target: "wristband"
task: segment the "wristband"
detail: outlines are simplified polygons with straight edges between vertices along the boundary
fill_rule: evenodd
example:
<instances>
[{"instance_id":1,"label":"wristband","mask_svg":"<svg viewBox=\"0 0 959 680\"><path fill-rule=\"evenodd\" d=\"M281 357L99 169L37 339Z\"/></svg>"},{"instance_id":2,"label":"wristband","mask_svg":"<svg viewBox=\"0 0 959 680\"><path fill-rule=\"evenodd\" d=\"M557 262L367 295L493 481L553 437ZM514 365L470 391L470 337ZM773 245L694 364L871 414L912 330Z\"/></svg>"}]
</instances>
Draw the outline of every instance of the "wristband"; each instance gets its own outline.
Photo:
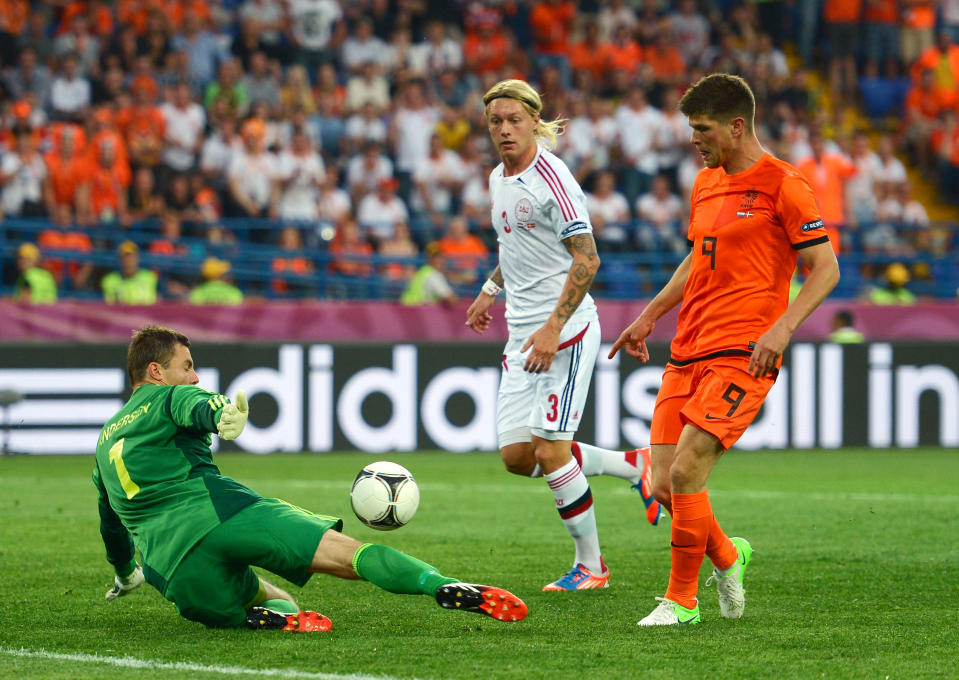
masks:
<instances>
[{"instance_id":1,"label":"wristband","mask_svg":"<svg viewBox=\"0 0 959 680\"><path fill-rule=\"evenodd\" d=\"M488 278L482 287L482 292L494 297L498 295L503 289L492 280Z\"/></svg>"}]
</instances>

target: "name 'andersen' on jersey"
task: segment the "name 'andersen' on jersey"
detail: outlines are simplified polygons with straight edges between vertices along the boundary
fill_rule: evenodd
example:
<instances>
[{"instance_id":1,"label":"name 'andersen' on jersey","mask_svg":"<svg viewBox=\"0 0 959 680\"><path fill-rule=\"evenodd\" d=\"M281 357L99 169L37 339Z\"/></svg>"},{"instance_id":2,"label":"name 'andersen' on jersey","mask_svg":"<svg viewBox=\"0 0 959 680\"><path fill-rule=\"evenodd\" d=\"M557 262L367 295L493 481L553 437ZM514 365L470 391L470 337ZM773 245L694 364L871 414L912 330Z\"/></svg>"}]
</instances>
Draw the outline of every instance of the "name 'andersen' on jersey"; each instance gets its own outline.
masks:
<instances>
[{"instance_id":1,"label":"name 'andersen' on jersey","mask_svg":"<svg viewBox=\"0 0 959 680\"><path fill-rule=\"evenodd\" d=\"M539 146L534 160L524 171L504 178L504 164L500 164L490 174L489 187L493 225L497 233L499 248L499 264L504 278L506 298L506 319L510 327L544 323L553 311L560 297L572 263L572 257L562 242L571 236L592 232L583 191L562 160ZM576 312L576 316L596 313L594 299L587 293Z\"/></svg>"}]
</instances>

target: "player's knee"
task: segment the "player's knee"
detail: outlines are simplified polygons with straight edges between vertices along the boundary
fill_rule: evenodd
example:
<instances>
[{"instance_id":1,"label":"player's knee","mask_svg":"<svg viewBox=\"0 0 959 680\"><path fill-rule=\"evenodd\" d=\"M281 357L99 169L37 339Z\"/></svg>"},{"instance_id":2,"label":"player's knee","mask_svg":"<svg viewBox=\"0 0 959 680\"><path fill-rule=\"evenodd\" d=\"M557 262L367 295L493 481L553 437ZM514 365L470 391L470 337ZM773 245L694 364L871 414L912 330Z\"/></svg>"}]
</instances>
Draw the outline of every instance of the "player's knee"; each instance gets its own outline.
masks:
<instances>
[{"instance_id":1,"label":"player's knee","mask_svg":"<svg viewBox=\"0 0 959 680\"><path fill-rule=\"evenodd\" d=\"M555 470L568 463L572 456L569 447L569 442L559 441L538 440L533 452L533 457L536 463L544 470Z\"/></svg>"},{"instance_id":2,"label":"player's knee","mask_svg":"<svg viewBox=\"0 0 959 680\"><path fill-rule=\"evenodd\" d=\"M671 507L671 491L668 483L657 483L654 481L652 488L654 498L664 506Z\"/></svg>"},{"instance_id":3,"label":"player's knee","mask_svg":"<svg viewBox=\"0 0 959 680\"><path fill-rule=\"evenodd\" d=\"M501 458L506 469L510 473L529 477L535 470L536 460L533 454L532 447L528 442L523 444L514 444L501 448Z\"/></svg>"},{"instance_id":4,"label":"player's knee","mask_svg":"<svg viewBox=\"0 0 959 680\"><path fill-rule=\"evenodd\" d=\"M325 531L318 545L309 568L310 573L323 573L345 579L356 579L357 575L353 567L353 560L357 550L363 545L360 541L334 530Z\"/></svg>"},{"instance_id":5,"label":"player's knee","mask_svg":"<svg viewBox=\"0 0 959 680\"><path fill-rule=\"evenodd\" d=\"M535 464L515 463L504 461L504 467L509 472L521 476L528 477L532 475L535 468Z\"/></svg>"},{"instance_id":6,"label":"player's knee","mask_svg":"<svg viewBox=\"0 0 959 680\"><path fill-rule=\"evenodd\" d=\"M670 489L683 489L693 482L695 477L695 471L679 461L675 461L669 471L669 477Z\"/></svg>"}]
</instances>

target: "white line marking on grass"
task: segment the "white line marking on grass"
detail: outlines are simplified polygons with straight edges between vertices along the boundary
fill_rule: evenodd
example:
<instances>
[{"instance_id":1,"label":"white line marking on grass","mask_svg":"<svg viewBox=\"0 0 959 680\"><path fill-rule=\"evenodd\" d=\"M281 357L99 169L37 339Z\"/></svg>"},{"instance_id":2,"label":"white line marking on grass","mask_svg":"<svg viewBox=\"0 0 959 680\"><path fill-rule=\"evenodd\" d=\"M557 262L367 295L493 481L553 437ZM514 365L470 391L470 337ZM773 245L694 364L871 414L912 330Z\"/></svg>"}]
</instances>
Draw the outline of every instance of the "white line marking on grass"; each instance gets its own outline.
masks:
<instances>
[{"instance_id":1,"label":"white line marking on grass","mask_svg":"<svg viewBox=\"0 0 959 680\"><path fill-rule=\"evenodd\" d=\"M886 493L882 492L851 492L839 491L827 492L747 489L710 489L710 495L726 495L757 499L794 499L798 500L884 502L920 503L924 502L943 503L959 503L959 494ZM257 481L258 486L274 486L295 489L338 490L345 488L342 480L300 480L262 479ZM517 484L493 484L468 484L468 490L490 494L510 492L516 490ZM421 491L449 492L462 493L465 485L443 482L419 483ZM617 495L635 496L635 491L626 485L602 492ZM545 495L549 493L546 486L533 484L540 487Z\"/></svg>"},{"instance_id":2,"label":"white line marking on grass","mask_svg":"<svg viewBox=\"0 0 959 680\"><path fill-rule=\"evenodd\" d=\"M799 500L837 501L842 500L868 502L894 502L917 503L929 502L950 504L959 502L959 495L953 494L890 493L850 492L800 492L757 490L711 490L710 495L724 495L758 499L782 499L793 498Z\"/></svg>"},{"instance_id":3,"label":"white line marking on grass","mask_svg":"<svg viewBox=\"0 0 959 680\"><path fill-rule=\"evenodd\" d=\"M279 668L257 669L238 666L208 665L186 662L168 662L124 656L118 657L79 653L60 653L37 649L0 647L0 654L22 658L34 658L102 664L126 668L198 672L236 676L266 677L317 680L395 680L389 676L378 675L321 673Z\"/></svg>"}]
</instances>

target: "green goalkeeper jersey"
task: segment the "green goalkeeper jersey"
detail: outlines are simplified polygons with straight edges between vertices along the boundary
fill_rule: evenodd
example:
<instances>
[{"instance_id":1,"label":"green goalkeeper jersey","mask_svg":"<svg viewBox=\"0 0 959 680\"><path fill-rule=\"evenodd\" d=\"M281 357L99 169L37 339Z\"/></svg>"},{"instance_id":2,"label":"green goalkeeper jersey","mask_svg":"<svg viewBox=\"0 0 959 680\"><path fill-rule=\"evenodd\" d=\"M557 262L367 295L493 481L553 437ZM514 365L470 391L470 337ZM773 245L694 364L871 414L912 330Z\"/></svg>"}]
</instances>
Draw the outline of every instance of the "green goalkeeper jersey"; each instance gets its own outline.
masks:
<instances>
[{"instance_id":1,"label":"green goalkeeper jersey","mask_svg":"<svg viewBox=\"0 0 959 680\"><path fill-rule=\"evenodd\" d=\"M257 493L221 473L213 461L210 446L212 433L216 431L221 409L229 402L226 397L189 384L176 386L145 384L137 388L123 408L103 427L98 440L93 480L99 491L101 531L107 550L108 561L122 574L130 569L134 544L140 552L145 575L161 592L186 553L212 529L261 498Z\"/></svg>"}]
</instances>

